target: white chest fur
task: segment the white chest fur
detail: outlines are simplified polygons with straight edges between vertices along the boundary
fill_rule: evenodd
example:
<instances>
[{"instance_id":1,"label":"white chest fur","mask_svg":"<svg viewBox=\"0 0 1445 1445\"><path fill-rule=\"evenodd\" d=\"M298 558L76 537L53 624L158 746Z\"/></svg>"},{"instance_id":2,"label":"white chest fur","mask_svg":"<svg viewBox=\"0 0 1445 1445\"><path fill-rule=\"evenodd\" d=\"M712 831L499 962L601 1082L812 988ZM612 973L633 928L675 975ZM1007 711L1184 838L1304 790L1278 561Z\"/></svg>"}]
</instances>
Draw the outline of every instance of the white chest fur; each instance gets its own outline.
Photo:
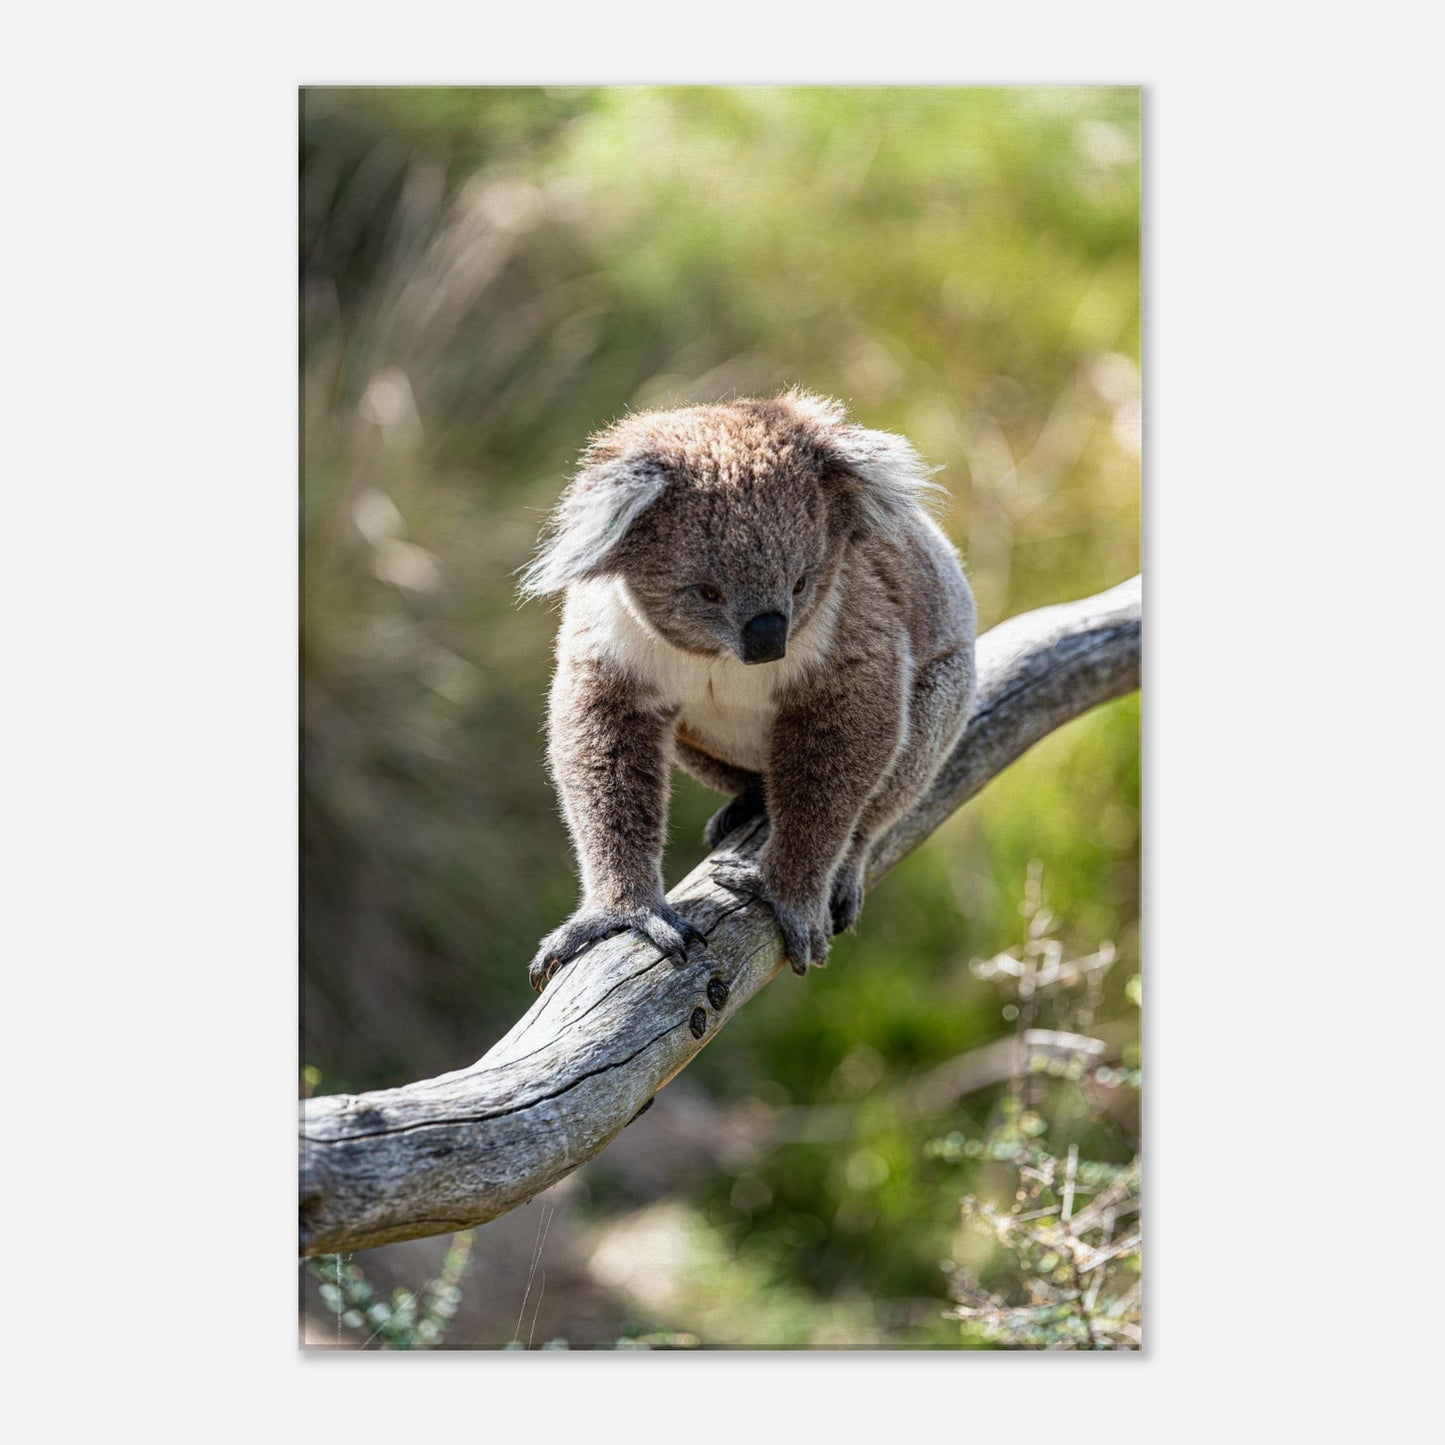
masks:
<instances>
[{"instance_id":1,"label":"white chest fur","mask_svg":"<svg viewBox=\"0 0 1445 1445\"><path fill-rule=\"evenodd\" d=\"M619 579L597 579L573 585L569 596L567 626L572 644L605 655L634 678L656 692L663 705L679 708L678 726L713 755L736 766L756 771L765 766L769 741L780 695L817 665L832 636L839 588L790 642L786 656L775 663L747 665L731 655L708 658L674 648L644 618Z\"/></svg>"}]
</instances>

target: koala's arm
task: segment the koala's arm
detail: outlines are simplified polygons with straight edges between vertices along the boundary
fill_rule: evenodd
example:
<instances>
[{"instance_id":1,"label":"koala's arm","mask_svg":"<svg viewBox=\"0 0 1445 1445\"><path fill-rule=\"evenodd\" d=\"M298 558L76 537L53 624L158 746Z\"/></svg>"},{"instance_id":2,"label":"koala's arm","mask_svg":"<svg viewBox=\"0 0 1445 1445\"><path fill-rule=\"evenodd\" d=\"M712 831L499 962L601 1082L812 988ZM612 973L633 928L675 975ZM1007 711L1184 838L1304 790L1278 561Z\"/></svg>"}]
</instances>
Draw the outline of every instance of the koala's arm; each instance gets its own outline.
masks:
<instances>
[{"instance_id":1,"label":"koala's arm","mask_svg":"<svg viewBox=\"0 0 1445 1445\"><path fill-rule=\"evenodd\" d=\"M540 989L559 968L601 939L629 929L642 933L664 953L683 958L689 942L702 936L664 901L661 860L665 838L674 711L661 706L607 659L563 649L554 679L549 710L549 762L572 839L582 881L582 905L567 922L543 940L529 970L533 986Z\"/></svg>"},{"instance_id":2,"label":"koala's arm","mask_svg":"<svg viewBox=\"0 0 1445 1445\"><path fill-rule=\"evenodd\" d=\"M754 866L734 861L719 866L718 881L741 892L754 891L771 903L783 933L787 955L795 973L825 961L833 928L830 906L833 877L853 841L856 825L896 755L905 727L905 681L898 660L901 648L860 647L855 655L840 659L785 696L774 723L765 778L766 803L772 831Z\"/></svg>"}]
</instances>

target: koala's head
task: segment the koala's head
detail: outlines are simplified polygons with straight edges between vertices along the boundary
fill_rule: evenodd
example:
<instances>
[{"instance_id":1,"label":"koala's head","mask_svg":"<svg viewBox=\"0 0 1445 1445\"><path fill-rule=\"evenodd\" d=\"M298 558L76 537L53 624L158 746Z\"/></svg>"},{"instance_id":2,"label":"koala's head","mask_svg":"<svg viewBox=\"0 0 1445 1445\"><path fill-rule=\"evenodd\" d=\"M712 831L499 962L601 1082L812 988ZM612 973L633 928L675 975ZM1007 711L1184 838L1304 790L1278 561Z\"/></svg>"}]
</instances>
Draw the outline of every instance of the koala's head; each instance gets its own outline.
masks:
<instances>
[{"instance_id":1,"label":"koala's head","mask_svg":"<svg viewBox=\"0 0 1445 1445\"><path fill-rule=\"evenodd\" d=\"M840 404L795 390L773 400L747 400L631 415L593 438L553 520L552 534L524 575L522 591L528 595L549 595L582 578L612 575L625 579L632 598L660 634L682 650L705 655L734 654L746 663L765 663L784 657L788 641L825 600L850 547L867 537L893 535L936 488L913 448L904 438L848 424Z\"/></svg>"}]
</instances>

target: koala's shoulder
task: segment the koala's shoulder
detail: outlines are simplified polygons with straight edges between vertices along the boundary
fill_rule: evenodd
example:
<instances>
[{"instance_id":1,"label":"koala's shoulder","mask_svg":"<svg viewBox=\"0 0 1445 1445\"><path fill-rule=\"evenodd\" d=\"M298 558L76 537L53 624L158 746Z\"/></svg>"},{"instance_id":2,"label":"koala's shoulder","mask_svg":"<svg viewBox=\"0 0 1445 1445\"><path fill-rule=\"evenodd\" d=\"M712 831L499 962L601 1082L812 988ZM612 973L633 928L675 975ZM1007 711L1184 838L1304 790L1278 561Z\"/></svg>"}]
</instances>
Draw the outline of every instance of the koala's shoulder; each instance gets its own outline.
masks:
<instances>
[{"instance_id":1,"label":"koala's shoulder","mask_svg":"<svg viewBox=\"0 0 1445 1445\"><path fill-rule=\"evenodd\" d=\"M863 609L883 609L899 620L917 652L926 655L960 642L972 642L976 623L973 598L957 551L936 521L920 511L890 537L865 537L851 547L848 566L850 585L845 614Z\"/></svg>"}]
</instances>

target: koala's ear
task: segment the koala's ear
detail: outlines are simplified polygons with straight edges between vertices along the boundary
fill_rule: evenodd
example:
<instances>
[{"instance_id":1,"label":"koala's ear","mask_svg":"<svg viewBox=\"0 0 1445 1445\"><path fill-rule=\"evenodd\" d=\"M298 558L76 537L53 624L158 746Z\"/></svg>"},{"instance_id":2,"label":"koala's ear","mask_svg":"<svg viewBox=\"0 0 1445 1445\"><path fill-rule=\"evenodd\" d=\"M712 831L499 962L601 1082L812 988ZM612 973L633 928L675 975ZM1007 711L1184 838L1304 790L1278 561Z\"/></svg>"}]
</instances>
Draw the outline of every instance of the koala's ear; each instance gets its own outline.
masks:
<instances>
[{"instance_id":1,"label":"koala's ear","mask_svg":"<svg viewBox=\"0 0 1445 1445\"><path fill-rule=\"evenodd\" d=\"M945 488L931 480L932 469L926 466L910 442L900 436L848 423L842 403L794 387L779 399L806 425L848 503L849 523L858 535L894 536L906 519L920 508L935 513L948 495Z\"/></svg>"},{"instance_id":2,"label":"koala's ear","mask_svg":"<svg viewBox=\"0 0 1445 1445\"><path fill-rule=\"evenodd\" d=\"M550 535L523 573L520 588L523 597L543 596L562 591L569 583L600 571L638 517L661 496L666 484L665 470L649 460L619 459L586 466L569 485L551 519Z\"/></svg>"},{"instance_id":3,"label":"koala's ear","mask_svg":"<svg viewBox=\"0 0 1445 1445\"><path fill-rule=\"evenodd\" d=\"M930 479L933 469L928 468L910 442L898 435L847 425L835 429L826 449L841 467L844 485L854 507L858 530L870 535L895 536L901 525L921 508L935 513L948 493L945 488Z\"/></svg>"}]
</instances>

